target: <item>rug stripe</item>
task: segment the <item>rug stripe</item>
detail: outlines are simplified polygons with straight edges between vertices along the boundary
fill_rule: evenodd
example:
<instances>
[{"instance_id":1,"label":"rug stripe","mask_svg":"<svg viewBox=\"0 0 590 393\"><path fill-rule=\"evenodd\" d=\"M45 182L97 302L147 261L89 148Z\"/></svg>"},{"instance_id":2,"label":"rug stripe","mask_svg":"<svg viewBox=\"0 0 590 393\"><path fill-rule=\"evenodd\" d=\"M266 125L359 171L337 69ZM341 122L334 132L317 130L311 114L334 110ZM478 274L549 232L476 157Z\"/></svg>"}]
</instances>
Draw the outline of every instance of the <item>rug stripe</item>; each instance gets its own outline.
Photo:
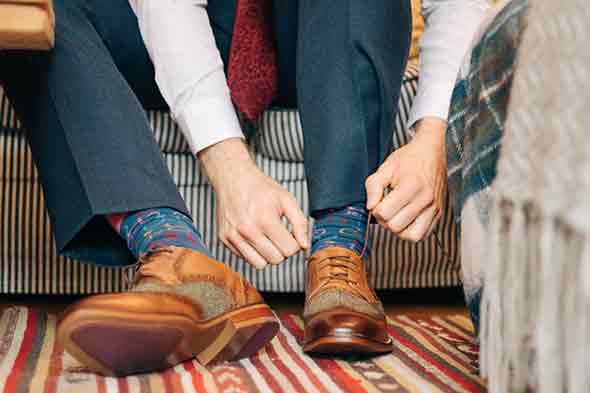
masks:
<instances>
[{"instance_id":1,"label":"rug stripe","mask_svg":"<svg viewBox=\"0 0 590 393\"><path fill-rule=\"evenodd\" d=\"M203 375L203 379L204 383L205 391L210 392L214 392L214 393L218 392L217 386L213 376L209 369L203 366L196 361L192 363L194 365L196 370Z\"/></svg>"},{"instance_id":2,"label":"rug stripe","mask_svg":"<svg viewBox=\"0 0 590 393\"><path fill-rule=\"evenodd\" d=\"M105 378L101 376L97 376L96 380L97 388L98 393L106 393L107 391L106 383Z\"/></svg>"},{"instance_id":3,"label":"rug stripe","mask_svg":"<svg viewBox=\"0 0 590 393\"><path fill-rule=\"evenodd\" d=\"M12 369L5 382L5 393L15 393L19 376L22 374L25 368L25 362L33 344L33 340L37 323L37 316L34 312L30 311L22 313L26 321L26 325L23 337L18 354L13 364Z\"/></svg>"},{"instance_id":4,"label":"rug stripe","mask_svg":"<svg viewBox=\"0 0 590 393\"><path fill-rule=\"evenodd\" d=\"M129 377L125 378L127 379L129 393L141 393L141 387L140 383L139 378L135 377Z\"/></svg>"},{"instance_id":5,"label":"rug stripe","mask_svg":"<svg viewBox=\"0 0 590 393\"><path fill-rule=\"evenodd\" d=\"M106 377L108 378L104 378L104 380L106 388L106 393L119 393L118 385L117 381L118 379L110 377Z\"/></svg>"},{"instance_id":6,"label":"rug stripe","mask_svg":"<svg viewBox=\"0 0 590 393\"><path fill-rule=\"evenodd\" d=\"M459 353L459 351L447 344L449 348L445 348L440 342L438 342L435 336L427 332L425 334L424 329L419 327L417 328L413 326L406 320L401 319L392 321L399 328L408 332L408 337L412 337L422 346L432 354L432 356L436 356L439 360L443 361L462 375L467 375L470 379L474 379L471 375L474 371L472 365L469 361L464 361L454 353Z\"/></svg>"},{"instance_id":7,"label":"rug stripe","mask_svg":"<svg viewBox=\"0 0 590 393\"><path fill-rule=\"evenodd\" d=\"M327 388L329 392L335 392L340 393L342 392L328 374L322 369L309 357L303 354L301 346L297 341L296 338L286 326L290 324L289 320L292 318L287 317L283 322L284 337L290 348L307 367L321 382L321 386Z\"/></svg>"},{"instance_id":8,"label":"rug stripe","mask_svg":"<svg viewBox=\"0 0 590 393\"><path fill-rule=\"evenodd\" d=\"M284 391L276 380L272 376L270 372L267 368L262 361L261 356L262 351L250 359L252 364L256 369L270 388L272 392L284 392Z\"/></svg>"},{"instance_id":9,"label":"rug stripe","mask_svg":"<svg viewBox=\"0 0 590 393\"><path fill-rule=\"evenodd\" d=\"M398 357L389 356L381 358L377 361L381 368L391 373L402 387L412 393L421 393L425 392L434 393L438 393L443 391L438 386L426 381L416 369L409 364ZM411 360L409 363L414 364Z\"/></svg>"},{"instance_id":10,"label":"rug stripe","mask_svg":"<svg viewBox=\"0 0 590 393\"><path fill-rule=\"evenodd\" d=\"M380 392L384 388L381 386L389 386L390 391L392 386L396 386L396 393L403 393L408 391L401 389L400 391L400 386L397 380L392 375L381 368L376 360L380 357L389 355L381 355L373 358L369 360L353 361L346 363L351 368L360 374L366 381L367 390L371 391Z\"/></svg>"},{"instance_id":11,"label":"rug stripe","mask_svg":"<svg viewBox=\"0 0 590 393\"><path fill-rule=\"evenodd\" d=\"M50 356L49 361L48 375L49 377L45 385L44 393L56 393L59 381L59 376L62 369L62 357L58 355L63 353L62 347L56 342L54 342L53 349ZM55 336L55 326L53 326L54 334Z\"/></svg>"},{"instance_id":12,"label":"rug stripe","mask_svg":"<svg viewBox=\"0 0 590 393\"><path fill-rule=\"evenodd\" d=\"M183 393L196 393L193 385L191 376L186 370L184 366L184 362L177 365L173 369L177 376L178 381L181 387Z\"/></svg>"},{"instance_id":13,"label":"rug stripe","mask_svg":"<svg viewBox=\"0 0 590 393\"><path fill-rule=\"evenodd\" d=\"M272 393L273 391L259 371L256 366L251 360L254 358L249 359L244 359L240 361L240 362L248 372L260 393Z\"/></svg>"},{"instance_id":14,"label":"rug stripe","mask_svg":"<svg viewBox=\"0 0 590 393\"><path fill-rule=\"evenodd\" d=\"M120 393L129 393L129 385L127 379L128 378L117 378L117 388L119 392Z\"/></svg>"},{"instance_id":15,"label":"rug stripe","mask_svg":"<svg viewBox=\"0 0 590 393\"><path fill-rule=\"evenodd\" d=\"M434 334L426 327L420 324L420 321L415 321L406 317L402 316L398 318L404 323L418 330L423 335L425 339L432 340L438 345L441 352L447 353L455 359L459 363L471 369L473 359L469 356L459 350L438 334ZM426 323L434 328L441 329L440 332L445 331L437 325L434 325L429 321L423 323Z\"/></svg>"},{"instance_id":16,"label":"rug stripe","mask_svg":"<svg viewBox=\"0 0 590 393\"><path fill-rule=\"evenodd\" d=\"M250 376L239 362L229 362L222 365L215 367L214 374L215 372L215 379L221 392L255 392L255 385Z\"/></svg>"},{"instance_id":17,"label":"rug stripe","mask_svg":"<svg viewBox=\"0 0 590 393\"><path fill-rule=\"evenodd\" d=\"M265 349L270 359L272 359L273 364L292 384L296 391L299 392L305 391L306 392L313 393L318 392L308 378L306 378L305 374L290 358L277 341L277 339L273 339L271 343L265 347Z\"/></svg>"},{"instance_id":18,"label":"rug stripe","mask_svg":"<svg viewBox=\"0 0 590 393\"><path fill-rule=\"evenodd\" d=\"M196 392L201 392L205 390L202 374L197 372L194 364L195 360L191 360L193 361L188 361L183 363L184 368L190 376L192 385Z\"/></svg>"},{"instance_id":19,"label":"rug stripe","mask_svg":"<svg viewBox=\"0 0 590 393\"><path fill-rule=\"evenodd\" d=\"M358 373L348 372L351 370L344 370L335 360L321 359L311 359L318 367L326 372L337 386L344 391L367 392L367 390L360 382L365 379L358 375ZM302 342L303 338L303 331L300 319L290 316L284 320L292 334L296 337L298 342Z\"/></svg>"},{"instance_id":20,"label":"rug stripe","mask_svg":"<svg viewBox=\"0 0 590 393\"><path fill-rule=\"evenodd\" d=\"M9 319L6 336L3 337L2 347L5 354L2 362L0 365L0 388L5 387L8 378L14 369L14 365L16 360L24 337L24 333L28 319L26 312L22 312L22 309L11 308L5 311L9 313Z\"/></svg>"},{"instance_id":21,"label":"rug stripe","mask_svg":"<svg viewBox=\"0 0 590 393\"><path fill-rule=\"evenodd\" d=\"M55 340L55 331L54 327L57 319L54 315L50 314L47 317L47 330L44 336L44 338L36 368L30 386L31 390L36 391L41 391L49 375L50 368L50 364L49 360L53 351Z\"/></svg>"},{"instance_id":22,"label":"rug stripe","mask_svg":"<svg viewBox=\"0 0 590 393\"><path fill-rule=\"evenodd\" d=\"M181 392L182 387L179 376L176 372L174 368L170 368L160 373L163 377L166 388L166 393L172 393Z\"/></svg>"},{"instance_id":23,"label":"rug stripe","mask_svg":"<svg viewBox=\"0 0 590 393\"><path fill-rule=\"evenodd\" d=\"M436 386L439 390L446 391L450 389L448 385L442 381L433 374L431 365L429 364L410 349L396 342L396 350L393 357L407 366L417 376L416 381L427 381L428 384Z\"/></svg>"},{"instance_id":24,"label":"rug stripe","mask_svg":"<svg viewBox=\"0 0 590 393\"><path fill-rule=\"evenodd\" d=\"M462 327L452 322L449 318L444 318L446 319L436 317L431 319L431 321L452 332L461 337L467 341L474 341L473 334L469 332Z\"/></svg>"},{"instance_id":25,"label":"rug stripe","mask_svg":"<svg viewBox=\"0 0 590 393\"><path fill-rule=\"evenodd\" d=\"M19 312L14 308L9 308L4 311L0 319L0 365L4 364L4 360L7 354L9 353L13 338L14 338L15 329L19 316Z\"/></svg>"},{"instance_id":26,"label":"rug stripe","mask_svg":"<svg viewBox=\"0 0 590 393\"><path fill-rule=\"evenodd\" d=\"M444 362L442 359L435 354L429 352L424 348L412 337L399 327L390 325L389 332L399 345L402 345L419 357L428 364L431 371L429 373L445 384L449 384L456 391L467 391L470 389L480 388L469 381L464 380L460 372Z\"/></svg>"},{"instance_id":27,"label":"rug stripe","mask_svg":"<svg viewBox=\"0 0 590 393\"><path fill-rule=\"evenodd\" d=\"M420 362L416 359L419 359L422 365L431 375L436 377L438 381L450 387L455 391L476 391L480 388L470 380L463 379L462 373L451 365L447 363L435 353L431 352L413 337L402 330L397 337L400 345L400 349L407 348L406 355L413 356L415 361Z\"/></svg>"},{"instance_id":28,"label":"rug stripe","mask_svg":"<svg viewBox=\"0 0 590 393\"><path fill-rule=\"evenodd\" d=\"M285 333L278 335L277 345L280 345L285 354L284 356L290 358L293 364L292 366L299 375L304 375L307 380L313 385L316 390L322 393L327 393L328 391L315 374L302 360L300 355L296 353L287 340Z\"/></svg>"},{"instance_id":29,"label":"rug stripe","mask_svg":"<svg viewBox=\"0 0 590 393\"><path fill-rule=\"evenodd\" d=\"M282 389L281 391L284 391L288 393L296 393L299 391L293 385L290 380L286 378L284 374L280 372L275 363L270 357L268 351L268 347L261 349L258 355L259 360L261 365L266 368L267 374L270 378L273 378Z\"/></svg>"},{"instance_id":30,"label":"rug stripe","mask_svg":"<svg viewBox=\"0 0 590 393\"><path fill-rule=\"evenodd\" d=\"M22 391L25 392L30 390L30 385L32 381L42 347L44 338L47 331L47 314L43 313L39 313L35 311L31 311L36 321L35 326L31 326L31 334L32 340L31 345L28 351L25 355L25 361L23 365L23 369L17 383L18 391Z\"/></svg>"},{"instance_id":31,"label":"rug stripe","mask_svg":"<svg viewBox=\"0 0 590 393\"><path fill-rule=\"evenodd\" d=\"M149 382L150 388L152 393L165 393L166 389L165 388L164 382L160 374L149 374L148 379L149 377Z\"/></svg>"}]
</instances>

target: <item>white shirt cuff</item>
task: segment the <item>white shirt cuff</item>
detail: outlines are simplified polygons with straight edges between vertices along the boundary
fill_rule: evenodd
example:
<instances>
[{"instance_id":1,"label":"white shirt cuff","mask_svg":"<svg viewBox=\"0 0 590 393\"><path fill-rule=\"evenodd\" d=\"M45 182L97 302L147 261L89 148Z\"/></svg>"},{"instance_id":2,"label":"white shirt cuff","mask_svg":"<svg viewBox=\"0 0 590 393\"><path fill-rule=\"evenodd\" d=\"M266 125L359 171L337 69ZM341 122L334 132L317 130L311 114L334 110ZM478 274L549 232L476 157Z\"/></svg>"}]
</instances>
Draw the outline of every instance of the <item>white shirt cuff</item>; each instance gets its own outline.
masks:
<instances>
[{"instance_id":1,"label":"white shirt cuff","mask_svg":"<svg viewBox=\"0 0 590 393\"><path fill-rule=\"evenodd\" d=\"M184 105L182 111L175 116L178 124L181 128L191 150L195 155L200 151L221 141L232 138L244 138L239 121L229 98L214 98L210 97L194 99Z\"/></svg>"},{"instance_id":2,"label":"white shirt cuff","mask_svg":"<svg viewBox=\"0 0 590 393\"><path fill-rule=\"evenodd\" d=\"M426 117L435 117L447 121L450 107L450 102L453 90L453 86L449 86L445 83L432 84L422 80L418 83L423 83L414 100L407 125L409 129L412 129L416 122Z\"/></svg>"}]
</instances>

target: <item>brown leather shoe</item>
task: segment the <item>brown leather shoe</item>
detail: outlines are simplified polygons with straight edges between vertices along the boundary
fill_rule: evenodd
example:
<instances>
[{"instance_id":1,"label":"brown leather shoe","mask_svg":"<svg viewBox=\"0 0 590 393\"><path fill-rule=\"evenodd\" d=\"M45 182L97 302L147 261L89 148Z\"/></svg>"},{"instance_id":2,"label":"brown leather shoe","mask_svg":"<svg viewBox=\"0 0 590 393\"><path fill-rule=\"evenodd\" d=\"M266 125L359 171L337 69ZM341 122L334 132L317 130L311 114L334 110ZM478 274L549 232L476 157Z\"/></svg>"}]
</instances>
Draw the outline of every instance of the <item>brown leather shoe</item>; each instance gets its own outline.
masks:
<instances>
[{"instance_id":1,"label":"brown leather shoe","mask_svg":"<svg viewBox=\"0 0 590 393\"><path fill-rule=\"evenodd\" d=\"M129 293L95 295L84 299L69 307L65 312L58 325L58 338L68 352L84 365L106 375L123 375L162 370L194 357L203 365L213 361L233 360L250 356L268 343L279 331L279 323L271 309L265 304L260 294L238 274L225 265L204 255L185 248L169 247L157 251L140 261L136 277Z\"/></svg>"},{"instance_id":2,"label":"brown leather shoe","mask_svg":"<svg viewBox=\"0 0 590 393\"><path fill-rule=\"evenodd\" d=\"M368 284L364 264L360 256L354 252L345 248L331 247L316 252L308 261L306 300L304 312L304 351L325 354L363 354L386 353L392 350L392 341L387 332L385 315L381 304Z\"/></svg>"}]
</instances>

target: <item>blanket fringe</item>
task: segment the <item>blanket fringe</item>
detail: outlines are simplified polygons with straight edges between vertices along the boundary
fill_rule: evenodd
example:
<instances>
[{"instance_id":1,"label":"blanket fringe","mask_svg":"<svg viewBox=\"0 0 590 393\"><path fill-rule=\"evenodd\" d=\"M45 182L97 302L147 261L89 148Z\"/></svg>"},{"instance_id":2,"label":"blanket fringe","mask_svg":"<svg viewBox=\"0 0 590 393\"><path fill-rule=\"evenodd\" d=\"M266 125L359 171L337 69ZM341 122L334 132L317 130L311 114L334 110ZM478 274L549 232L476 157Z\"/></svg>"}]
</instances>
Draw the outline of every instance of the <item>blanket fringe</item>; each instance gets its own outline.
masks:
<instances>
[{"instance_id":1,"label":"blanket fringe","mask_svg":"<svg viewBox=\"0 0 590 393\"><path fill-rule=\"evenodd\" d=\"M553 214L548 214L527 203L502 200L494 200L490 210L490 247L485 267L486 286L483 292L481 310L481 374L489 380L490 393L524 393L531 389L538 393L589 393L590 387L590 234L568 225Z\"/></svg>"}]
</instances>

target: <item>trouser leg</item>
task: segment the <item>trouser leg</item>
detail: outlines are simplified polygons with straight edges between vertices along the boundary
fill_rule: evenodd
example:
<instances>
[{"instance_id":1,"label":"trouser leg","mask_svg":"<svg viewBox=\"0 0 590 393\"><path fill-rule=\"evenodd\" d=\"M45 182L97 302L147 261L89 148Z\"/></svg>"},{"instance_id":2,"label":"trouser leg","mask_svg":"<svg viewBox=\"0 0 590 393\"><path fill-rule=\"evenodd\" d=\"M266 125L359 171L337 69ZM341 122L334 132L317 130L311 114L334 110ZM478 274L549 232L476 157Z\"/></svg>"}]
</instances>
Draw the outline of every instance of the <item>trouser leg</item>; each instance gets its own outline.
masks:
<instances>
[{"instance_id":1,"label":"trouser leg","mask_svg":"<svg viewBox=\"0 0 590 393\"><path fill-rule=\"evenodd\" d=\"M297 95L304 136L306 173L312 214L322 209L342 207L366 200L365 178L374 172L390 150L394 117L396 113L400 87L410 45L411 25L411 9L409 1L378 0L367 3L354 0L331 1L327 0L299 0L299 12L297 52Z\"/></svg>"},{"instance_id":2,"label":"trouser leg","mask_svg":"<svg viewBox=\"0 0 590 393\"><path fill-rule=\"evenodd\" d=\"M132 88L136 88L144 104L156 106L162 103L153 81L153 71L139 35L136 20L126 0L95 2L76 0L55 0L56 24L56 44L54 50L48 53L0 52L0 78L26 129L28 139L44 190L45 201L54 230L58 250L67 255L102 264L115 265L130 262L131 256L124 243L100 216L105 214L165 206L189 213L172 179L150 129L142 105Z\"/></svg>"}]
</instances>

